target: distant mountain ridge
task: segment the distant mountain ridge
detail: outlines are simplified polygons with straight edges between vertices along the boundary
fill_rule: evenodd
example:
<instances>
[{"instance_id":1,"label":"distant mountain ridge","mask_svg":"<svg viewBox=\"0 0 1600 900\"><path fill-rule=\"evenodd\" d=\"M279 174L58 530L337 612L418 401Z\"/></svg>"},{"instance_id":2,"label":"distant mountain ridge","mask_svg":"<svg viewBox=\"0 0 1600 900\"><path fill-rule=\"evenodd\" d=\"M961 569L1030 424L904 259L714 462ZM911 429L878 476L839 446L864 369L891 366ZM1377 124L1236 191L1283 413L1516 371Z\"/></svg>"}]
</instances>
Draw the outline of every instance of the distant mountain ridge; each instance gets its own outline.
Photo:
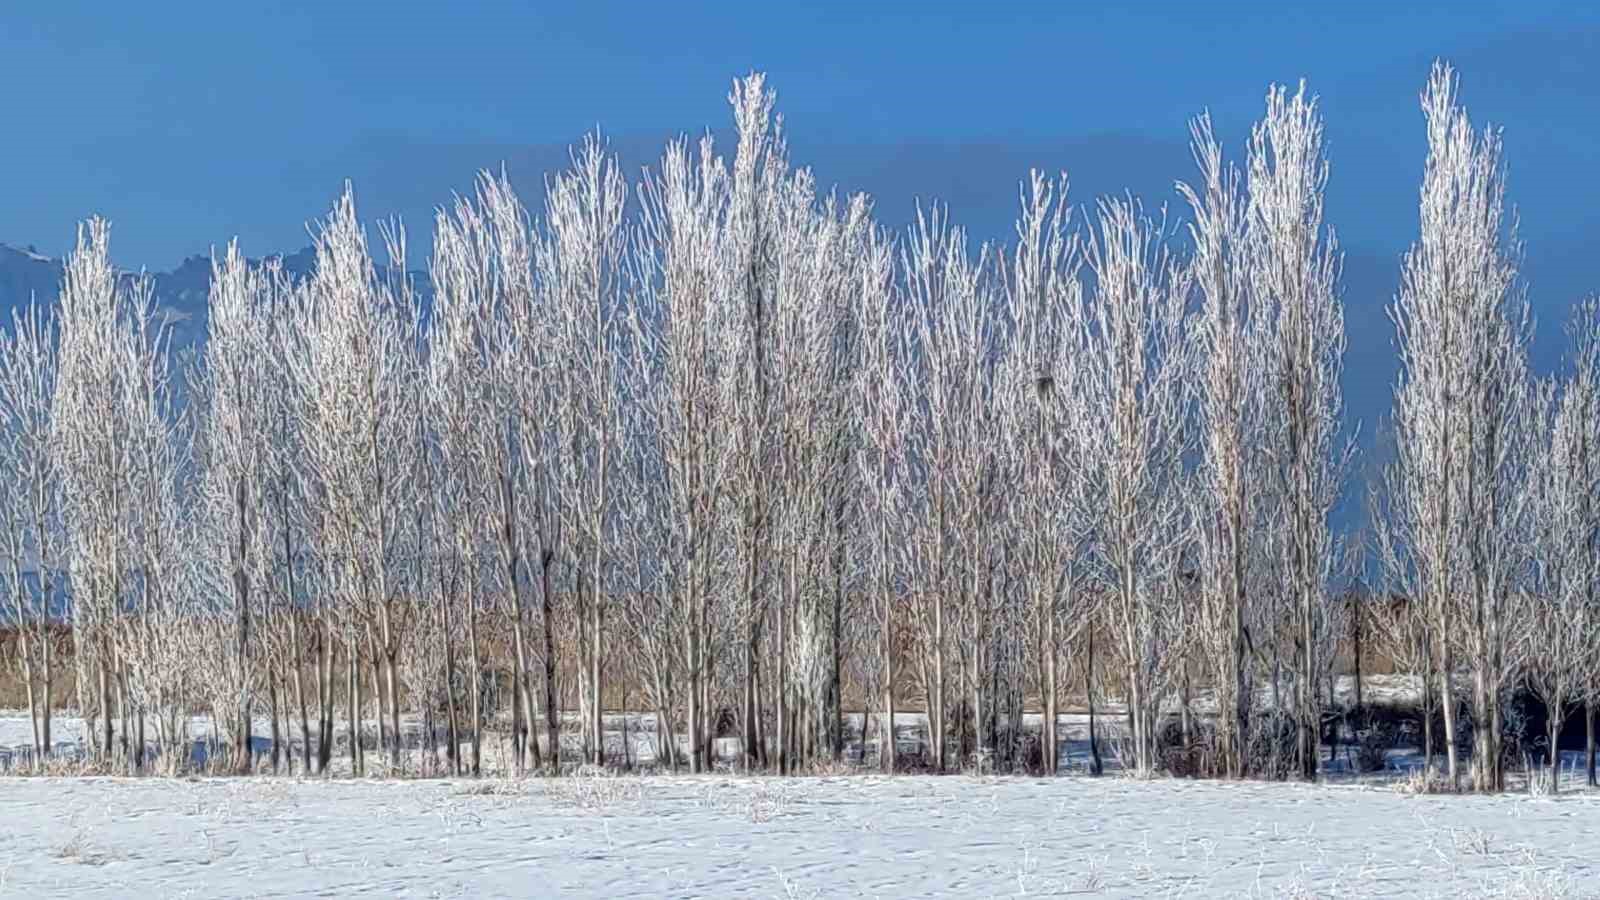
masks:
<instances>
[{"instance_id":1,"label":"distant mountain ridge","mask_svg":"<svg viewBox=\"0 0 1600 900\"><path fill-rule=\"evenodd\" d=\"M143 273L152 279L157 310L171 329L171 342L175 349L198 346L207 331L211 260L208 256L194 254L169 271ZM37 252L33 247L21 247L0 243L0 316L9 321L10 311L24 308L31 298L45 307L53 304L60 288L64 261ZM307 247L290 254L278 254L251 261L258 264L265 259L277 259L289 275L298 278L308 276L315 268L314 248ZM418 277L418 288L426 292L424 273L412 273ZM141 274L135 271L123 271L122 278L130 280Z\"/></svg>"}]
</instances>

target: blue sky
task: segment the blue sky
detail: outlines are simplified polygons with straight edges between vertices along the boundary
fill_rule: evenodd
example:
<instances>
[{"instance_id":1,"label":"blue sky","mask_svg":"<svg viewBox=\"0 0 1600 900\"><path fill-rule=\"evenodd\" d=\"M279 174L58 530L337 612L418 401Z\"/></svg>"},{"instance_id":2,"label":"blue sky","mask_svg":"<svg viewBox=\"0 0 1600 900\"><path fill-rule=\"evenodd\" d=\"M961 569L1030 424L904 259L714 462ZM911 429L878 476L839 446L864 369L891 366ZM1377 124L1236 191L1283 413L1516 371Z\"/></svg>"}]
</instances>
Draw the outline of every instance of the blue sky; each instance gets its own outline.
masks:
<instances>
[{"instance_id":1,"label":"blue sky","mask_svg":"<svg viewBox=\"0 0 1600 900\"><path fill-rule=\"evenodd\" d=\"M1554 266L1533 251L1543 243L1558 257L1563 293L1588 255L1583 227L1594 208L1593 149L1600 138L1600 11L1587 5L1540 2L1259 4L1247 2L1109 4L1047 3L794 4L517 3L136 3L60 1L9 5L0 16L0 69L7 87L0 153L0 240L60 253L76 219L95 211L111 218L118 262L161 269L238 234L253 255L303 246L305 227L350 176L367 216L401 214L420 231L430 208L482 167L506 160L518 180L533 186L569 140L600 123L631 165L647 163L664 137L726 126L725 96L731 77L757 67L771 73L799 161L815 163L821 181L875 192L885 220L903 219L916 196L940 195L982 237L1003 237L1019 179L1030 165L1070 173L1079 202L1126 186L1156 202L1173 200L1171 183L1191 173L1184 144L1187 118L1208 107L1237 147L1269 82L1305 79L1323 98L1333 170L1328 214L1350 248L1392 259L1412 233L1423 145L1416 98L1431 58L1445 56L1462 68L1466 102L1477 120L1502 122L1532 266Z\"/></svg>"}]
</instances>

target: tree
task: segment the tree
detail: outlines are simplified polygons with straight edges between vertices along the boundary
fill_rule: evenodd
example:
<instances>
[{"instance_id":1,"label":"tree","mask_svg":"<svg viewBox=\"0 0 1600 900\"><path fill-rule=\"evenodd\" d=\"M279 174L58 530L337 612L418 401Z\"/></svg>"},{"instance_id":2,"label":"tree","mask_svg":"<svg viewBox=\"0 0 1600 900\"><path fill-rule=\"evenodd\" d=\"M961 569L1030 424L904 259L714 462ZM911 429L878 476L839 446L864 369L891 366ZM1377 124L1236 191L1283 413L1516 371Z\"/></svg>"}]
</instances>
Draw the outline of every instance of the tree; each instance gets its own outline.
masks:
<instances>
[{"instance_id":1,"label":"tree","mask_svg":"<svg viewBox=\"0 0 1600 900\"><path fill-rule=\"evenodd\" d=\"M735 414L739 384L738 312L727 269L726 225L729 179L721 159L713 155L711 139L703 138L694 153L684 140L669 145L657 173L648 174L641 189L642 227L637 266L643 271L640 313L633 320L633 381L642 388L644 418L636 441L655 447L648 475L634 490L652 496L659 511L660 559L655 564L666 602L681 601L682 609L674 614L687 681L685 694L690 770L698 773L711 767L713 726L710 687L718 653L714 612L721 585L736 579L729 531L720 525L736 472L737 436L724 426Z\"/></svg>"},{"instance_id":2,"label":"tree","mask_svg":"<svg viewBox=\"0 0 1600 900\"><path fill-rule=\"evenodd\" d=\"M1600 488L1600 300L1590 299L1577 306L1567 328L1571 349L1571 369L1563 388L1557 423L1558 441L1553 441L1551 459L1562 504L1555 521L1562 524L1567 542L1560 546L1571 554L1565 578L1576 597L1568 597L1563 611L1573 618L1550 623L1560 627L1559 636L1581 639L1570 662L1577 668L1574 703L1581 695L1585 722L1587 783L1596 786L1595 705L1600 702L1600 506L1594 499ZM1547 652L1534 654L1534 660L1565 656L1559 641L1544 644Z\"/></svg>"},{"instance_id":3,"label":"tree","mask_svg":"<svg viewBox=\"0 0 1600 900\"><path fill-rule=\"evenodd\" d=\"M980 571L976 555L990 491L996 487L989 451L994 432L984 426L996 408L990 390L1006 323L986 280L987 258L981 251L976 262L968 252L964 230L950 224L946 211L939 207L919 215L902 249L903 290L911 320L910 370L919 395L906 409L907 486L914 499L906 541L913 608L921 653L918 673L928 712L930 749L936 771L947 765L949 649L964 610L977 610L974 590Z\"/></svg>"},{"instance_id":4,"label":"tree","mask_svg":"<svg viewBox=\"0 0 1600 900\"><path fill-rule=\"evenodd\" d=\"M275 570L275 530L265 495L273 481L274 439L278 416L274 394L277 378L271 366L271 316L278 308L276 295L289 289L278 267L256 268L247 263L234 241L220 260L213 258L207 336L202 363L191 378L193 403L199 409L198 450L200 480L196 502L205 524L201 532L206 559L228 578L220 612L232 613L232 665L227 668L229 688L237 694L233 722L236 765L248 765L256 679L255 658L259 656L267 593Z\"/></svg>"},{"instance_id":5,"label":"tree","mask_svg":"<svg viewBox=\"0 0 1600 900\"><path fill-rule=\"evenodd\" d=\"M742 379L735 422L740 440L732 501L737 519L741 575L739 614L741 621L741 715L746 770L767 762L768 748L760 687L773 681L770 675L763 678L759 663L773 573L772 471L775 449L772 433L774 317L778 203L789 172L781 119L773 121L775 98L759 72L735 81L728 99L733 112L738 141L731 177L727 232L728 265L739 310L737 338Z\"/></svg>"},{"instance_id":6,"label":"tree","mask_svg":"<svg viewBox=\"0 0 1600 900\"><path fill-rule=\"evenodd\" d=\"M409 501L414 408L411 330L416 315L408 292L378 278L348 185L316 236L317 267L310 283L311 299L305 321L306 353L293 357L293 381L302 393L305 460L318 485L318 531L316 548L326 580L323 586L342 618L351 706L349 722L352 752L359 756L360 642L367 640L374 670L385 675L378 700L389 719L386 730L380 721L381 743L389 748L391 764L398 764L400 749L397 661L399 650L397 618L403 583L398 576L408 519L402 512ZM393 242L390 249L402 260L401 246Z\"/></svg>"},{"instance_id":7,"label":"tree","mask_svg":"<svg viewBox=\"0 0 1600 900\"><path fill-rule=\"evenodd\" d=\"M910 463L906 455L904 424L910 392L906 367L905 326L894 282L895 246L877 230L871 231L861 270L860 295L860 341L862 360L856 372L855 387L863 439L858 459L858 479L861 484L859 520L872 524L865 530L865 565L869 571L868 602L875 635L874 649L883 709L879 742L879 766L889 773L897 768L895 731L898 639L897 616L904 587L901 547L896 537L908 523L905 485Z\"/></svg>"},{"instance_id":8,"label":"tree","mask_svg":"<svg viewBox=\"0 0 1600 900\"><path fill-rule=\"evenodd\" d=\"M8 565L8 612L17 627L19 658L28 707L36 760L52 753L52 693L56 678L52 620L62 613L52 609L60 544L61 481L51 444L52 406L58 371L57 329L40 307L32 303L14 312L10 333L0 332L0 480L0 513L5 525L0 540Z\"/></svg>"},{"instance_id":9,"label":"tree","mask_svg":"<svg viewBox=\"0 0 1600 900\"><path fill-rule=\"evenodd\" d=\"M1577 699L1586 693L1585 682L1596 636L1590 601L1592 574L1588 567L1584 511L1592 484L1585 446L1592 423L1583 420L1587 399L1575 380L1558 397L1553 382L1542 382L1536 395L1536 414L1527 431L1536 443L1535 453L1527 470L1524 501L1530 506L1530 582L1516 591L1522 627L1519 642L1526 641L1524 673L1527 686L1545 704L1551 793L1560 790L1559 736Z\"/></svg>"},{"instance_id":10,"label":"tree","mask_svg":"<svg viewBox=\"0 0 1600 900\"><path fill-rule=\"evenodd\" d=\"M1100 582L1109 595L1107 612L1124 668L1132 731L1133 770L1145 776L1154 770L1157 703L1170 682L1179 661L1168 650L1177 644L1181 630L1178 570L1186 529L1181 487L1182 461L1187 445L1188 394L1185 382L1191 365L1183 336L1186 278L1160 241L1162 228L1146 219L1132 198L1100 201L1099 215L1087 247L1087 263L1094 277L1093 295L1074 315L1071 341L1080 363L1084 434L1091 436L1083 457L1097 500L1093 524L1094 562Z\"/></svg>"},{"instance_id":11,"label":"tree","mask_svg":"<svg viewBox=\"0 0 1600 900\"><path fill-rule=\"evenodd\" d=\"M115 685L119 685L118 633L126 616L131 577L137 566L132 546L139 487L132 404L139 398L138 372L161 366L166 352L154 319L149 280L142 278L124 287L109 258L109 224L93 218L79 227L76 246L66 261L57 313L60 338L59 368L51 410L51 443L61 477L66 562L71 590L71 614L80 708L88 722L97 755L108 760L113 751Z\"/></svg>"},{"instance_id":12,"label":"tree","mask_svg":"<svg viewBox=\"0 0 1600 900\"><path fill-rule=\"evenodd\" d=\"M1485 789L1499 787L1498 694L1507 672L1505 607L1511 586L1507 574L1512 523L1505 511L1514 484L1510 434L1526 394L1523 349L1527 333L1527 303L1512 291L1516 271L1512 248L1505 245L1504 176L1498 132L1475 133L1456 98L1457 78L1448 65L1436 64L1422 100L1430 147L1421 192L1421 235L1405 259L1401 288L1390 313L1397 327L1401 367L1395 398L1396 456L1386 471L1385 555L1393 584L1421 600L1428 612L1444 711L1449 777L1458 781L1455 688L1456 648L1465 646L1474 674L1478 785Z\"/></svg>"},{"instance_id":13,"label":"tree","mask_svg":"<svg viewBox=\"0 0 1600 900\"><path fill-rule=\"evenodd\" d=\"M1307 97L1303 83L1292 98L1281 85L1268 91L1266 115L1252 132L1249 168L1249 231L1252 289L1269 324L1271 345L1261 359L1269 385L1265 442L1268 474L1275 499L1270 528L1284 537L1282 569L1294 607L1296 658L1295 684L1301 775L1308 780L1316 778L1321 720L1319 682L1326 675L1338 630L1330 619L1329 581L1337 555L1329 521L1354 449L1354 440L1341 441L1343 409L1340 382L1345 341L1342 306L1338 297L1339 258L1334 240L1322 223L1322 194L1329 168L1321 150L1322 128L1315 97Z\"/></svg>"},{"instance_id":14,"label":"tree","mask_svg":"<svg viewBox=\"0 0 1600 900\"><path fill-rule=\"evenodd\" d=\"M1207 116L1192 125L1193 152L1202 174L1200 188L1179 185L1195 216L1189 230L1194 246L1192 278L1201 300L1196 323L1197 354L1205 366L1198 388L1201 441L1196 522L1202 585L1198 635L1217 699L1220 766L1234 779L1246 775L1254 688L1250 666L1249 627L1252 623L1250 575L1265 549L1260 526L1269 485L1260 449L1267 432L1266 416L1272 322L1252 284L1251 211L1237 171L1225 163Z\"/></svg>"},{"instance_id":15,"label":"tree","mask_svg":"<svg viewBox=\"0 0 1600 900\"><path fill-rule=\"evenodd\" d=\"M573 154L572 169L550 179L543 239L537 244L534 263L552 332L553 414L557 423L555 491L560 503L563 533L569 535L575 564L581 633L583 708L592 763L605 763L603 700L605 657L604 623L609 594L617 585L611 565L609 517L614 514L615 488L612 479L625 399L619 360L625 358L622 340L629 310L623 284L625 182L598 134L589 136Z\"/></svg>"},{"instance_id":16,"label":"tree","mask_svg":"<svg viewBox=\"0 0 1600 900\"><path fill-rule=\"evenodd\" d=\"M1035 170L1023 195L1014 250L1000 261L1008 305L1017 321L1017 335L1004 396L1010 418L1005 431L1011 449L1012 483L1009 488L1013 513L1006 527L1025 536L1017 548L1018 579L1037 628L1034 678L1042 704L1042 767L1051 776L1059 770L1061 654L1087 625L1089 592L1084 590L1089 511L1081 462L1079 360L1070 344L1072 317L1083 310L1077 239L1067 233L1071 217L1065 176L1053 183Z\"/></svg>"}]
</instances>

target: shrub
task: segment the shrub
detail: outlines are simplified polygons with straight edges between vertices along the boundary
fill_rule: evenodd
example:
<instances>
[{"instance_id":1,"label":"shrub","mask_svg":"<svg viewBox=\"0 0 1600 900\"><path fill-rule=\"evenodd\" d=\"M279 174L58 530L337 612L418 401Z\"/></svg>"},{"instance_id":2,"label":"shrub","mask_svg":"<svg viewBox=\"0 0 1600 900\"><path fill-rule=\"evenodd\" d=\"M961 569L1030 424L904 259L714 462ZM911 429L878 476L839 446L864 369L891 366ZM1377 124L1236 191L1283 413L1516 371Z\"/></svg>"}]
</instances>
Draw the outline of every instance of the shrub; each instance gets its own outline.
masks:
<instances>
[{"instance_id":1,"label":"shrub","mask_svg":"<svg viewBox=\"0 0 1600 900\"><path fill-rule=\"evenodd\" d=\"M1169 718L1163 724L1157 735L1157 754L1163 768L1172 776L1186 778L1210 778L1220 774L1215 725L1209 721L1191 720L1186 741L1182 721L1178 718Z\"/></svg>"},{"instance_id":2,"label":"shrub","mask_svg":"<svg viewBox=\"0 0 1600 900\"><path fill-rule=\"evenodd\" d=\"M1356 750L1354 763L1357 771L1364 773L1380 772L1388 768L1388 752L1395 747L1397 742L1397 730L1386 722L1369 728L1361 737Z\"/></svg>"}]
</instances>

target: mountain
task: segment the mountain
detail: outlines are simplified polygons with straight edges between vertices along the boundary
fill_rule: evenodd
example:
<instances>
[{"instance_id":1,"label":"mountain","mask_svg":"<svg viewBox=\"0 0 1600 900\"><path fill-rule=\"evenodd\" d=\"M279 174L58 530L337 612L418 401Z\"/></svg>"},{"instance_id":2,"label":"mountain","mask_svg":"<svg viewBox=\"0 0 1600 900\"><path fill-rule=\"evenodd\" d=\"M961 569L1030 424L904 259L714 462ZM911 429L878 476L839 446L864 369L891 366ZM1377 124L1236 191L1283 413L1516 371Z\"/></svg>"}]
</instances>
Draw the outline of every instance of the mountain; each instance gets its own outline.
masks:
<instances>
[{"instance_id":1,"label":"mountain","mask_svg":"<svg viewBox=\"0 0 1600 900\"><path fill-rule=\"evenodd\" d=\"M211 262L209 257L196 255L185 259L171 271L145 273L152 281L157 313L171 329L171 346L177 350L197 346L203 341L207 328ZM21 248L0 243L0 321L8 320L11 312L23 308L31 299L45 306L53 303L60 290L63 261L40 254L32 247ZM308 247L294 253L275 256L287 273L296 278L308 276L315 266L314 250ZM426 300L426 273L412 272L413 277ZM130 283L140 273L125 270L120 277Z\"/></svg>"}]
</instances>

